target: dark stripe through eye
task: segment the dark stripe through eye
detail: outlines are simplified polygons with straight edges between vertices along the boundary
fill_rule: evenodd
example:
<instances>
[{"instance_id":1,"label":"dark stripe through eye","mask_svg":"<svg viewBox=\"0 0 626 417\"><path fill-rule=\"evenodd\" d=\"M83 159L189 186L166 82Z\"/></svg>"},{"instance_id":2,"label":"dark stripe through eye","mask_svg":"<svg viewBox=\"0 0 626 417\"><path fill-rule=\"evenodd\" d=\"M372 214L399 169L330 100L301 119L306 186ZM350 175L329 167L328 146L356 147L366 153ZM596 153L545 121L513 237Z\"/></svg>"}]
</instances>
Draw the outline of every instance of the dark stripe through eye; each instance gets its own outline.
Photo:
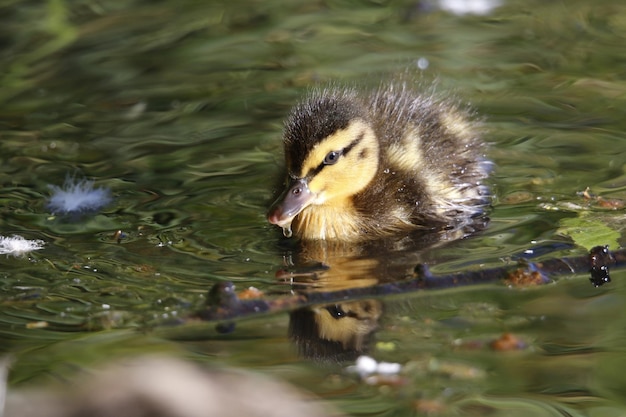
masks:
<instances>
[{"instance_id":1,"label":"dark stripe through eye","mask_svg":"<svg viewBox=\"0 0 626 417\"><path fill-rule=\"evenodd\" d=\"M365 132L360 132L360 133L356 138L356 139L351 142L347 147L343 149L342 154L346 154L360 142L363 138L365 134Z\"/></svg>"},{"instance_id":2,"label":"dark stripe through eye","mask_svg":"<svg viewBox=\"0 0 626 417\"><path fill-rule=\"evenodd\" d=\"M364 138L365 132L360 132L360 134L346 147L341 150L337 151L331 151L327 154L322 162L315 168L309 171L306 176L307 178L311 178L318 174L325 166L330 165L337 163L341 156L346 155Z\"/></svg>"}]
</instances>

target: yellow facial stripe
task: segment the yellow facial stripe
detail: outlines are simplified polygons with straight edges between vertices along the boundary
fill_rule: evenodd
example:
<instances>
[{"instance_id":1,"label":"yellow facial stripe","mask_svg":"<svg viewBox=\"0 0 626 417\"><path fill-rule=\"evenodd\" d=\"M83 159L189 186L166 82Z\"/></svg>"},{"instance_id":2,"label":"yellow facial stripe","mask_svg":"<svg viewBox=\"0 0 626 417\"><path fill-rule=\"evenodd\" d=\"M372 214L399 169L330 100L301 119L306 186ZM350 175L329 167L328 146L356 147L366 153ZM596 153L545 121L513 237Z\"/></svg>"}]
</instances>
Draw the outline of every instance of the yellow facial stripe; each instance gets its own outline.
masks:
<instances>
[{"instance_id":1,"label":"yellow facial stripe","mask_svg":"<svg viewBox=\"0 0 626 417\"><path fill-rule=\"evenodd\" d=\"M346 129L340 130L329 136L313 148L305 160L299 177L304 178L319 167L323 162L327 154L332 151L340 151L347 147L360 135L366 131L367 126L362 120L355 120L350 123Z\"/></svg>"}]
</instances>

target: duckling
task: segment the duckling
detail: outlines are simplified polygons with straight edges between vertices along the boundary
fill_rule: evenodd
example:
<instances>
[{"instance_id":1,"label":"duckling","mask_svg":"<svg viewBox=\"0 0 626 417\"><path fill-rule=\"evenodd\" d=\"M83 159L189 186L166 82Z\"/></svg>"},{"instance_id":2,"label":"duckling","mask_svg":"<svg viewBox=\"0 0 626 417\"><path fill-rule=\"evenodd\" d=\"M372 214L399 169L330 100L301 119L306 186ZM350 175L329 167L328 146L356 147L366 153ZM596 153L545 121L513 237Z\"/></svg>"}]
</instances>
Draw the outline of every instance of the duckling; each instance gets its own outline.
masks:
<instances>
[{"instance_id":1,"label":"duckling","mask_svg":"<svg viewBox=\"0 0 626 417\"><path fill-rule=\"evenodd\" d=\"M434 93L422 94L403 81L389 83L372 92L362 93L353 88L328 88L315 90L292 110L285 123L283 138L287 173L287 187L270 208L267 217L269 222L282 227L286 236L295 235L304 240L362 241L378 239L416 230L456 229L467 225L482 214L489 203L489 188L483 183L489 174L491 163L485 159L480 124L472 115L449 99L442 98Z\"/></svg>"}]
</instances>

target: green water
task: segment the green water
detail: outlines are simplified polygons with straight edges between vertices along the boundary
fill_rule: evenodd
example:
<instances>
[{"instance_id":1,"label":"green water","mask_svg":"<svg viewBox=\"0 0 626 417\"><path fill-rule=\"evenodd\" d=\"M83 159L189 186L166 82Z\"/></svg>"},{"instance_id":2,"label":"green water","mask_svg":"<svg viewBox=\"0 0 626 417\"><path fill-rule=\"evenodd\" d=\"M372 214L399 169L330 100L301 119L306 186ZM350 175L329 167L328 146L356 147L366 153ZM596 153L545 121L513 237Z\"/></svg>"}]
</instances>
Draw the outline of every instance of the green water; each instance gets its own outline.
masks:
<instances>
[{"instance_id":1,"label":"green water","mask_svg":"<svg viewBox=\"0 0 626 417\"><path fill-rule=\"evenodd\" d=\"M426 262L438 273L501 265L531 249L540 257L580 255L586 252L563 233L563 219L580 217L586 204L577 193L587 188L607 199L626 199L626 54L626 6L613 2L506 2L487 16L459 16L438 10L431 2L206 2L53 2L6 1L0 4L0 234L44 240L45 248L23 257L0 256L0 351L15 355L9 384L15 388L67 379L77 369L129 354L169 352L203 363L239 366L280 377L320 396L342 411L355 415L418 415L426 413L418 404L431 399L443 407L436 415L570 415L615 416L626 413L625 389L626 291L624 271L612 271L612 283L595 289L585 276L565 277L540 288L516 289L494 284L381 299L383 313L366 351L376 359L403 363L409 384L381 388L360 382L340 365L319 366L302 357L288 338L289 314L242 320L232 334L218 334L213 325L163 326L200 308L214 282L233 281L239 290L252 286L274 294L289 293L290 286L277 282L276 274L293 248L264 218L280 178L282 120L293 103L316 82L374 82L427 59L424 79L438 78L439 87L470 103L486 120L491 159L498 165L492 180L496 198L488 230L474 237L423 250L413 256L398 255L400 264ZM88 178L111 190L115 201L97 214L69 220L53 216L45 205L53 185L61 185L68 175ZM610 247L624 244L624 210L591 209L594 222L618 233ZM515 333L528 347L517 352L495 352L485 347L467 348L494 340L505 332ZM113 234L119 229L127 235L118 243Z\"/></svg>"}]
</instances>

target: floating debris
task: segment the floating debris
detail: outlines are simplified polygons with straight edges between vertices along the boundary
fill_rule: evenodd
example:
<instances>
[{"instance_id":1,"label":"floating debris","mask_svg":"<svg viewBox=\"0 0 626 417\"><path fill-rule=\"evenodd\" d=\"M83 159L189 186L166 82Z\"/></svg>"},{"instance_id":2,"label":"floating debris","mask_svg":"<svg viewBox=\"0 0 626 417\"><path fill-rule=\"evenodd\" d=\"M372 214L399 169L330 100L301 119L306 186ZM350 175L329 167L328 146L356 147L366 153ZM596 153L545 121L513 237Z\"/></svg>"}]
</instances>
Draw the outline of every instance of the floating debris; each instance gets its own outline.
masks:
<instances>
[{"instance_id":1,"label":"floating debris","mask_svg":"<svg viewBox=\"0 0 626 417\"><path fill-rule=\"evenodd\" d=\"M530 265L510 271L504 281L505 284L512 287L526 287L542 285L551 282L549 278L531 264Z\"/></svg>"},{"instance_id":2,"label":"floating debris","mask_svg":"<svg viewBox=\"0 0 626 417\"><path fill-rule=\"evenodd\" d=\"M446 412L448 408L442 400L438 399L418 399L414 401L413 405L416 411L420 414L431 416L442 415Z\"/></svg>"},{"instance_id":3,"label":"floating debris","mask_svg":"<svg viewBox=\"0 0 626 417\"><path fill-rule=\"evenodd\" d=\"M497 351L509 351L524 350L529 346L525 342L518 337L511 333L504 333L497 339L492 341L489 345L492 350Z\"/></svg>"},{"instance_id":4,"label":"floating debris","mask_svg":"<svg viewBox=\"0 0 626 417\"><path fill-rule=\"evenodd\" d=\"M23 255L29 252L42 249L44 246L44 241L40 240L28 240L21 236L17 235L12 235L14 236L8 237L0 236L0 254L3 254L17 256Z\"/></svg>"},{"instance_id":5,"label":"floating debris","mask_svg":"<svg viewBox=\"0 0 626 417\"><path fill-rule=\"evenodd\" d=\"M589 201L596 204L596 206L601 208L613 210L623 209L626 205L626 201L619 199L606 199L600 196L596 195L592 193L590 188L588 187L583 191L576 194L582 196L584 200Z\"/></svg>"},{"instance_id":6,"label":"floating debris","mask_svg":"<svg viewBox=\"0 0 626 417\"><path fill-rule=\"evenodd\" d=\"M468 351L481 350L504 351L518 351L527 349L530 346L524 340L510 332L505 332L496 339L489 340L477 339L469 339L465 340L461 339L456 339L453 343L453 347Z\"/></svg>"},{"instance_id":7,"label":"floating debris","mask_svg":"<svg viewBox=\"0 0 626 417\"><path fill-rule=\"evenodd\" d=\"M590 273L591 275L590 280L595 287L601 286L611 281L607 263L615 264L615 260L609 251L608 246L597 246L591 249L589 259L591 264Z\"/></svg>"},{"instance_id":8,"label":"floating debris","mask_svg":"<svg viewBox=\"0 0 626 417\"><path fill-rule=\"evenodd\" d=\"M45 321L38 321L34 322L30 322L26 324L26 328L29 329L38 329L45 328L49 326L49 322Z\"/></svg>"},{"instance_id":9,"label":"floating debris","mask_svg":"<svg viewBox=\"0 0 626 417\"><path fill-rule=\"evenodd\" d=\"M443 376L449 378L469 381L483 379L487 377L487 372L484 370L475 366L457 362L448 361L448 360L432 358L428 361L427 368L430 374Z\"/></svg>"},{"instance_id":10,"label":"floating debris","mask_svg":"<svg viewBox=\"0 0 626 417\"><path fill-rule=\"evenodd\" d=\"M48 209L54 214L79 214L97 211L107 205L112 201L111 193L109 189L99 187L94 189L94 181L83 179L79 180L72 177L67 177L62 187L51 185L47 186L52 189L53 193L47 204Z\"/></svg>"},{"instance_id":11,"label":"floating debris","mask_svg":"<svg viewBox=\"0 0 626 417\"><path fill-rule=\"evenodd\" d=\"M128 237L128 236L129 235L121 230L117 230L113 235L113 239L115 239L119 245L119 243L122 243L120 242Z\"/></svg>"},{"instance_id":12,"label":"floating debris","mask_svg":"<svg viewBox=\"0 0 626 417\"><path fill-rule=\"evenodd\" d=\"M238 293L238 296L240 300L252 299L257 299L263 297L264 295L263 291L260 290L255 287L251 286L246 289L245 289Z\"/></svg>"},{"instance_id":13,"label":"floating debris","mask_svg":"<svg viewBox=\"0 0 626 417\"><path fill-rule=\"evenodd\" d=\"M493 10L501 5L501 0L439 0L438 3L439 8L443 10L460 16L465 15L489 15Z\"/></svg>"},{"instance_id":14,"label":"floating debris","mask_svg":"<svg viewBox=\"0 0 626 417\"><path fill-rule=\"evenodd\" d=\"M357 358L354 366L347 367L349 371L359 374L361 378L365 379L365 378L375 374L387 376L398 375L402 369L402 365L398 363L378 362L373 358L366 355L362 355Z\"/></svg>"}]
</instances>

